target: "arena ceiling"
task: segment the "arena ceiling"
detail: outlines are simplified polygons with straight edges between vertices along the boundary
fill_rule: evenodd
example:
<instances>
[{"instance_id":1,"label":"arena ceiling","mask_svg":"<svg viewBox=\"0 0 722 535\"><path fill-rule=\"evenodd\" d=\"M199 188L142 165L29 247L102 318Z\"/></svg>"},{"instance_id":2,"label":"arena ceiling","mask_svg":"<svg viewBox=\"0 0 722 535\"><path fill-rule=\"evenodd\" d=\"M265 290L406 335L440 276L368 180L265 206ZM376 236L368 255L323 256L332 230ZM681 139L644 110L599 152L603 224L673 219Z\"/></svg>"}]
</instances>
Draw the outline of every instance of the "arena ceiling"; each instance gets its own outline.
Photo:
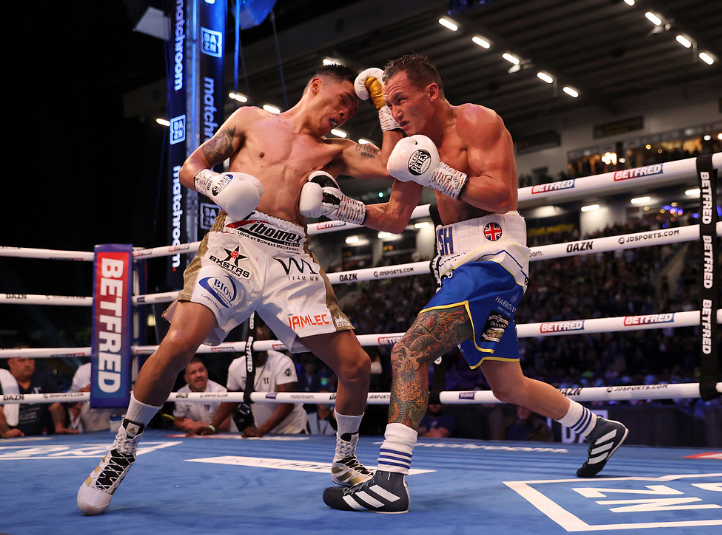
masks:
<instances>
[{"instance_id":1,"label":"arena ceiling","mask_svg":"<svg viewBox=\"0 0 722 535\"><path fill-rule=\"evenodd\" d=\"M622 98L671 87L722 87L722 11L718 0L637 0L632 7L623 0L472 0L464 1L412 0L359 0L355 1L279 0L274 9L275 20L241 32L243 69L239 68L238 91L249 95L249 105L271 104L283 109L297 101L314 69L326 58L336 59L359 71L370 66L383 67L388 59L413 51L430 57L441 73L447 97L452 103L475 102L493 109L501 115L515 139L528 133L527 125L551 116L591 106L615 114ZM361 103L357 116L343 127L352 139L367 138L379 144L381 135L373 105ZM126 100L127 110L153 105L142 90L135 95L144 101L142 105ZM516 69L502 55L508 51L522 61ZM444 16L459 26L454 32L438 22ZM675 38L681 33L695 43L686 49ZM650 10L663 19L657 26L644 16ZM487 50L471 41L479 35L492 45ZM707 52L716 60L710 66L699 58L699 52ZM546 83L536 76L541 70L554 78L553 84ZM227 54L227 73L233 73L233 52ZM569 86L579 93L575 99L562 90ZM160 112L166 102L157 101ZM465 5L455 11L453 5Z\"/></svg>"}]
</instances>

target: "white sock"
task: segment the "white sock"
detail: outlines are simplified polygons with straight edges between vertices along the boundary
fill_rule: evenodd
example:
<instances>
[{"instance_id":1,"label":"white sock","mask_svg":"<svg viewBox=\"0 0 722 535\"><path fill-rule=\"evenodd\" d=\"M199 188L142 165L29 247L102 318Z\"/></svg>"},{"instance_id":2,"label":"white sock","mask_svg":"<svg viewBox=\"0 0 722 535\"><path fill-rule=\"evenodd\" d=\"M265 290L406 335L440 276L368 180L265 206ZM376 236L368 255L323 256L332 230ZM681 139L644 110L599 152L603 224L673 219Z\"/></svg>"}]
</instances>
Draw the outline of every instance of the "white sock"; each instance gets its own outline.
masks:
<instances>
[{"instance_id":1,"label":"white sock","mask_svg":"<svg viewBox=\"0 0 722 535\"><path fill-rule=\"evenodd\" d=\"M400 473L407 475L409 471L413 449L416 443L418 435L417 431L409 427L399 423L391 423L387 425L385 433L385 439L380 449L380 454L378 460L378 470Z\"/></svg>"},{"instance_id":2,"label":"white sock","mask_svg":"<svg viewBox=\"0 0 722 535\"><path fill-rule=\"evenodd\" d=\"M561 424L571 429L576 433L584 437L586 437L593 429L597 421L597 416L588 409L577 402L569 399L570 403L569 410L565 416L557 421Z\"/></svg>"},{"instance_id":3,"label":"white sock","mask_svg":"<svg viewBox=\"0 0 722 535\"><path fill-rule=\"evenodd\" d=\"M139 401L136 399L133 392L131 392L130 401L125 417L127 420L144 425L147 425L155 415L161 408L161 406L152 406Z\"/></svg>"},{"instance_id":4,"label":"white sock","mask_svg":"<svg viewBox=\"0 0 722 535\"><path fill-rule=\"evenodd\" d=\"M334 410L334 414L337 424L337 435L340 437L345 434L350 434L352 435L358 433L363 416L363 414L356 416L342 415Z\"/></svg>"}]
</instances>

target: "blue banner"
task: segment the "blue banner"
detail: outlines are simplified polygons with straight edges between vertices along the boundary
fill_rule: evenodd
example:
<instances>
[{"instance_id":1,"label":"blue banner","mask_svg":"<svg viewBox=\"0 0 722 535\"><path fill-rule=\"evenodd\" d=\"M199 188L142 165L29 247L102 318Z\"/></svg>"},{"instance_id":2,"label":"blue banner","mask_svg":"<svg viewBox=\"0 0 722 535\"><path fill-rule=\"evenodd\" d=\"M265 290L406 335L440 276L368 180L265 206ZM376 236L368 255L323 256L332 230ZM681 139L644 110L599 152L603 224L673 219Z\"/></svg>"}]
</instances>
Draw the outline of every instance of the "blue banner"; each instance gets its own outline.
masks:
<instances>
[{"instance_id":1,"label":"blue banner","mask_svg":"<svg viewBox=\"0 0 722 535\"><path fill-rule=\"evenodd\" d=\"M191 78L189 71L193 65L187 56L188 13L185 0L172 0L169 12L171 24L170 38L167 43L170 66L168 81L168 117L170 122L169 133L168 168L168 245L179 245L189 242L189 233L187 227L185 213L187 196L190 192L181 185L179 178L180 170L187 156L187 139L190 135L189 125L193 122L187 110L188 94L188 82ZM167 284L172 289L181 289L183 282L183 272L187 263L184 255L177 253L169 257L167 276Z\"/></svg>"},{"instance_id":2,"label":"blue banner","mask_svg":"<svg viewBox=\"0 0 722 535\"><path fill-rule=\"evenodd\" d=\"M131 379L131 366L130 357L132 338L132 286L133 260L131 245L108 244L95 246L93 289L93 323L91 353L91 407L115 408L126 407L129 402Z\"/></svg>"}]
</instances>

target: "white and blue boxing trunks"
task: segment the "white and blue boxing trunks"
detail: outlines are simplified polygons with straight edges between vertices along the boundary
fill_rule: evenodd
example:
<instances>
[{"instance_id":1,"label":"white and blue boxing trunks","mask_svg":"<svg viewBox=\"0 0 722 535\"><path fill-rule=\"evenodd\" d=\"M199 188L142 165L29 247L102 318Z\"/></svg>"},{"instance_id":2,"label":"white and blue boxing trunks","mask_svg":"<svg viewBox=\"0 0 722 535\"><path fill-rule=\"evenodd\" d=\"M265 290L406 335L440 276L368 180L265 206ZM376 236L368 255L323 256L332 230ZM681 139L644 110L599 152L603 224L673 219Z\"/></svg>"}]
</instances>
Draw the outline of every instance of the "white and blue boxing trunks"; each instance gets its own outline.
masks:
<instances>
[{"instance_id":1,"label":"white and blue boxing trunks","mask_svg":"<svg viewBox=\"0 0 722 535\"><path fill-rule=\"evenodd\" d=\"M441 287L421 312L461 306L466 308L473 330L473 338L465 341L458 346L471 368L476 368L485 360L519 361L519 353L514 314L528 284L529 250L526 245L526 225L523 217L514 211L504 214L494 214L437 228L437 250L439 255L436 259L437 278L441 280Z\"/></svg>"},{"instance_id":2,"label":"white and blue boxing trunks","mask_svg":"<svg viewBox=\"0 0 722 535\"><path fill-rule=\"evenodd\" d=\"M235 221L222 210L212 228L201 242L197 254L184 273L184 288L162 316L171 322L178 302L192 302L204 305L211 310L217 320L217 327L204 343L211 345L219 345L231 330L246 320L255 310L286 347L293 352L308 351L296 342L298 338L353 329L352 324L339 308L331 285L314 255L308 252L306 231L303 227L256 211L243 220Z\"/></svg>"}]
</instances>

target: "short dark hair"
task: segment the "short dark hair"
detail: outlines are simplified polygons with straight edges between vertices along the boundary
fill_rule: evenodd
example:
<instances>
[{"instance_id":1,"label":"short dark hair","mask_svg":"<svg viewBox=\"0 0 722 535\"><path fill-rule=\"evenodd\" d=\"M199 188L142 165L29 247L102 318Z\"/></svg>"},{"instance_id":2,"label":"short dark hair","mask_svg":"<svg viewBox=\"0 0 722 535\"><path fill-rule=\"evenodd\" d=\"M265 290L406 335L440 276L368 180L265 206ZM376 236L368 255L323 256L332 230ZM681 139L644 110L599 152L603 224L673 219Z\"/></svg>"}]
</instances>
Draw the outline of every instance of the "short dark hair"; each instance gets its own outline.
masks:
<instances>
[{"instance_id":1,"label":"short dark hair","mask_svg":"<svg viewBox=\"0 0 722 535\"><path fill-rule=\"evenodd\" d=\"M347 66L340 64L328 64L320 67L314 72L314 77L319 77L324 76L332 78L335 82L340 83L347 81L354 83L357 73Z\"/></svg>"},{"instance_id":2,"label":"short dark hair","mask_svg":"<svg viewBox=\"0 0 722 535\"><path fill-rule=\"evenodd\" d=\"M418 88L424 88L432 83L436 83L442 96L443 94L443 84L437 69L431 61L426 57L416 53L404 55L397 59L391 60L387 63L384 72L384 83L394 76L402 72L406 73L409 81Z\"/></svg>"}]
</instances>

